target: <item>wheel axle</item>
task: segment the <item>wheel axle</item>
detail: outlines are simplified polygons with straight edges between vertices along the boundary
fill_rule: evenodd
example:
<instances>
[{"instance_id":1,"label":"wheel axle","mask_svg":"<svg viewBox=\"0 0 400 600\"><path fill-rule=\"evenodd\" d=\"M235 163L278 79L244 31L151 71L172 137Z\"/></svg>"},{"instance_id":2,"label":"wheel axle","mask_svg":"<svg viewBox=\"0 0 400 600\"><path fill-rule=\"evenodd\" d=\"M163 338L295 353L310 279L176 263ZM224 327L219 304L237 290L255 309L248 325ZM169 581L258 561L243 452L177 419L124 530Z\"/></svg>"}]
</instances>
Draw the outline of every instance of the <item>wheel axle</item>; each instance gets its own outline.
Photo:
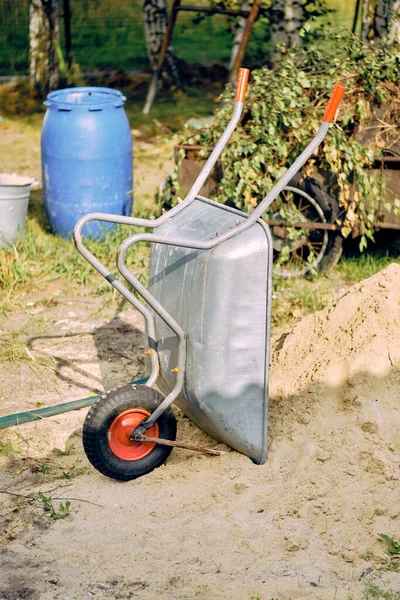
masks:
<instances>
[{"instance_id":1,"label":"wheel axle","mask_svg":"<svg viewBox=\"0 0 400 600\"><path fill-rule=\"evenodd\" d=\"M159 438L156 438L144 435L135 436L135 441L153 443L165 446L170 446L203 453L211 455L220 456L225 454L228 452L203 447L191 444Z\"/></svg>"}]
</instances>

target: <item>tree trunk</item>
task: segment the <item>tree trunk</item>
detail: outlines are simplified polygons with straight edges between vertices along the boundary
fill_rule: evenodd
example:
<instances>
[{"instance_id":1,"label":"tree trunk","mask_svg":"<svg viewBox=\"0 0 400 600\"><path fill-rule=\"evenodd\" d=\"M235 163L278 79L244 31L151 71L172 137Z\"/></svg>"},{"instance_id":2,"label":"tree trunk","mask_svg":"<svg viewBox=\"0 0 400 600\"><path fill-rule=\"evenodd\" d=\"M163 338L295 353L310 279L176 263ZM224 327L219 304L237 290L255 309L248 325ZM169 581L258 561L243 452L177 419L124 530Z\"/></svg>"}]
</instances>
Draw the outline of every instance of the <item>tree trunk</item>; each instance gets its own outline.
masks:
<instances>
[{"instance_id":1,"label":"tree trunk","mask_svg":"<svg viewBox=\"0 0 400 600\"><path fill-rule=\"evenodd\" d=\"M367 42L372 40L374 36L374 18L377 0L363 0L362 11L362 20L361 37L364 42Z\"/></svg>"},{"instance_id":2,"label":"tree trunk","mask_svg":"<svg viewBox=\"0 0 400 600\"><path fill-rule=\"evenodd\" d=\"M377 0L376 4L376 8L374 18L374 24L375 36L378 38L383 38L388 34L391 15L391 0Z\"/></svg>"},{"instance_id":3,"label":"tree trunk","mask_svg":"<svg viewBox=\"0 0 400 600\"><path fill-rule=\"evenodd\" d=\"M281 58L283 48L289 48L300 43L300 38L299 33L304 21L304 8L301 0L273 0L270 10L271 42L272 42L271 61L275 65Z\"/></svg>"},{"instance_id":4,"label":"tree trunk","mask_svg":"<svg viewBox=\"0 0 400 600\"><path fill-rule=\"evenodd\" d=\"M231 57L228 69L231 71L235 62L245 29L247 19L244 17L240 17L238 21L237 28L232 49ZM248 0L245 0L242 4L240 10L245 11L249 11L249 4Z\"/></svg>"},{"instance_id":5,"label":"tree trunk","mask_svg":"<svg viewBox=\"0 0 400 600\"><path fill-rule=\"evenodd\" d=\"M144 0L143 6L144 28L147 54L153 70L157 69L158 58L162 46L168 23L168 14L165 0ZM165 63L167 70L173 77L177 83L179 80L176 56L172 44L169 44L165 58Z\"/></svg>"},{"instance_id":6,"label":"tree trunk","mask_svg":"<svg viewBox=\"0 0 400 600\"><path fill-rule=\"evenodd\" d=\"M383 38L389 35L389 38L392 43L396 43L396 38L399 39L400 2L391 0L363 0L362 21L362 30L361 34L362 40L366 42L377 43Z\"/></svg>"},{"instance_id":7,"label":"tree trunk","mask_svg":"<svg viewBox=\"0 0 400 600\"><path fill-rule=\"evenodd\" d=\"M67 65L68 70L70 70L72 66L73 59L72 52L71 27L71 15L70 0L63 0L63 12L64 26L65 42L65 46Z\"/></svg>"},{"instance_id":8,"label":"tree trunk","mask_svg":"<svg viewBox=\"0 0 400 600\"><path fill-rule=\"evenodd\" d=\"M60 75L59 62L57 52L57 46L59 42L58 5L58 0L30 0L30 77L32 85L43 95L52 90L56 89L59 83Z\"/></svg>"},{"instance_id":9,"label":"tree trunk","mask_svg":"<svg viewBox=\"0 0 400 600\"><path fill-rule=\"evenodd\" d=\"M395 0L395 2L393 3L390 16L391 18L389 26L389 40L391 44L395 47L398 52L400 51L400 0Z\"/></svg>"}]
</instances>

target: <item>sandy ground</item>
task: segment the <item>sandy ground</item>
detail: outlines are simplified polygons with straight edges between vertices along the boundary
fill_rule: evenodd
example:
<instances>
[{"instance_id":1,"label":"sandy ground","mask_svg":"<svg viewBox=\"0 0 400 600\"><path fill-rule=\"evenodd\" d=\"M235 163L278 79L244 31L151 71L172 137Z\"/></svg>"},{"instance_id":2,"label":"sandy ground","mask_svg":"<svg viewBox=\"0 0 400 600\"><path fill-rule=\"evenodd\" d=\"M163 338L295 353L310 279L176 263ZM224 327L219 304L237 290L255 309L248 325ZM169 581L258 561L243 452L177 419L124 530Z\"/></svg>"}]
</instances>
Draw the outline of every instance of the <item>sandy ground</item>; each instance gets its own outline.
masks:
<instances>
[{"instance_id":1,"label":"sandy ground","mask_svg":"<svg viewBox=\"0 0 400 600\"><path fill-rule=\"evenodd\" d=\"M400 380L400 267L395 265L356 286L324 310L301 320L292 330L273 338L268 459L264 466L254 466L249 459L233 451L219 458L175 449L165 465L141 479L123 484L103 477L90 466L84 454L80 436L86 409L2 431L0 488L0 599L146 599L300 599L400 598L399 560L389 560L380 532L399 540L400 501L399 486L400 449L398 392ZM55 288L35 295L30 306L0 323L2 333L14 338L30 351L25 360L3 362L0 366L1 405L3 414L87 396L144 375L141 319L129 308L88 294ZM180 414L177 438L214 447L216 443ZM51 498L56 512L60 512L60 503L70 502L70 513L64 519L52 520L44 509L39 493Z\"/></svg>"},{"instance_id":2,"label":"sandy ground","mask_svg":"<svg viewBox=\"0 0 400 600\"><path fill-rule=\"evenodd\" d=\"M81 431L86 409L0 431L0 600L183 599L281 600L306 598L333 600L400 599L399 560L389 558L379 532L400 539L400 422L398 392L400 380L400 267L394 266L353 288L321 312L303 319L290 331L279 331L272 340L272 355L268 460L264 466L255 466L245 457L232 451L221 457L210 457L175 449L165 465L141 479L122 484L99 475L88 463L81 444ZM143 321L128 305L93 294L93 289L66 288L55 282L25 298L25 307L0 320L0 406L2 415L95 395L118 384L144 376ZM155 181L171 169L170 148L140 138L140 132L135 132L137 166L135 189L145 205L153 201ZM2 140L19 152L25 174L40 177L39 137L31 145L7 123L1 123ZM178 415L178 439L213 447L217 445L185 417ZM69 514L62 519L51 519L43 504L51 502L57 515L69 501ZM14 156L2 155L3 170L13 173ZM148 176L158 165L157 176Z\"/></svg>"}]
</instances>

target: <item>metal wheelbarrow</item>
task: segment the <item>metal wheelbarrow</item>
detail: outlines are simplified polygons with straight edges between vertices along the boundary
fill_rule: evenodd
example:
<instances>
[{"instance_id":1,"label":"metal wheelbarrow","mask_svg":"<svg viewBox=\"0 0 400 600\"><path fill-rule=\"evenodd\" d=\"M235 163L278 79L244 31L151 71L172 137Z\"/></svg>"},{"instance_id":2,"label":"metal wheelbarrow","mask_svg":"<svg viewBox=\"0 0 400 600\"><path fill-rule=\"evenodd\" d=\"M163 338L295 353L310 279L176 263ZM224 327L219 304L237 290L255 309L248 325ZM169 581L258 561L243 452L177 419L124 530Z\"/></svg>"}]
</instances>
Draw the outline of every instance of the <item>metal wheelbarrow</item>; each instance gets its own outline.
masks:
<instances>
[{"instance_id":1,"label":"metal wheelbarrow","mask_svg":"<svg viewBox=\"0 0 400 600\"><path fill-rule=\"evenodd\" d=\"M269 354L272 264L272 242L268 226L261 218L263 213L319 146L332 123L345 88L339 85L335 86L317 135L250 215L197 195L241 118L249 73L246 68L239 71L234 112L230 122L184 201L157 219L149 220L99 213L93 213L81 218L75 226L74 237L77 249L109 283L144 316L146 324L147 356L151 372L146 385L126 384L106 392L89 411L83 427L83 443L88 459L101 473L118 480L130 480L145 474L164 463L174 446L216 454L222 453L176 441L176 420L171 407L173 402L196 424L215 439L248 456L257 464L264 464L267 452ZM143 303L86 248L82 241L82 229L91 219L150 228L153 232L136 234L122 242L117 255L117 269L146 303ZM152 241L148 290L126 266L125 256L132 244Z\"/></svg>"}]
</instances>

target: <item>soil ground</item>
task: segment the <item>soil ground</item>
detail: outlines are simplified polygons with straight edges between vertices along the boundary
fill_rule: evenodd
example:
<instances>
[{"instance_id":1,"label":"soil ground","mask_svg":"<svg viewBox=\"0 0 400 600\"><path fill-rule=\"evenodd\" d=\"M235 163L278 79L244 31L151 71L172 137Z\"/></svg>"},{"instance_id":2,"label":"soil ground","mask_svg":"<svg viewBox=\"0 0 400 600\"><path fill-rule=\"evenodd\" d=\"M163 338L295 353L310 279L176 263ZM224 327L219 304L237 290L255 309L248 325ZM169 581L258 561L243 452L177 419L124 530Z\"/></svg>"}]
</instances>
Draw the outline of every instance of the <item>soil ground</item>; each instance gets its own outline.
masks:
<instances>
[{"instance_id":1,"label":"soil ground","mask_svg":"<svg viewBox=\"0 0 400 600\"><path fill-rule=\"evenodd\" d=\"M254 466L249 459L233 451L221 457L209 457L175 449L165 465L139 480L121 484L103 477L88 464L81 443L81 429L87 408L2 431L0 500L1 536L0 598L6 600L28 599L177 598L297 599L399 598L400 576L394 560L391 564L378 533L398 534L400 507L398 500L399 467L398 412L362 415L360 410L339 406L337 398L351 402L359 381L339 385L334 398L331 386L339 384L340 375L331 370L332 382L319 376L315 340L321 337L315 324L324 311L301 321L291 333L274 336L269 425L270 445L267 464ZM116 302L104 307L103 299L82 293L78 295L56 288L31 296L28 309L12 314L1 324L2 332L27 349L25 358L1 363L0 376L3 415L88 396L144 375L142 322L133 310ZM381 375L378 384L371 371L363 383L363 395L368 388L390 399L398 386L398 371ZM215 448L217 443L179 414L177 438ZM51 520L39 493L52 500L55 512L61 514L60 503L70 502L69 515L60 520ZM389 595L364 595L373 586ZM341 301L354 312L352 297ZM322 363L331 345L325 340ZM380 436L385 443L385 449L377 448ZM376 345L384 345L384 330ZM336 454L344 446L345 455Z\"/></svg>"},{"instance_id":2,"label":"soil ground","mask_svg":"<svg viewBox=\"0 0 400 600\"><path fill-rule=\"evenodd\" d=\"M397 559L390 560L379 532L399 540L399 408L397 396L399 381L399 268L391 269L347 292L337 284L339 299L319 313L302 319L295 327L280 325L273 334L268 461L261 467L233 450L218 458L175 449L165 465L139 480L121 483L103 477L90 466L82 448L81 431L87 408L5 430L0 433L0 600L73 600L142 598L266 600L311 598L321 600L400 599L400 576ZM40 285L19 299L24 306L0 318L0 395L2 415L94 395L144 375L143 323L135 311L116 297L97 295L94 286L77 288L59 280ZM178 414L178 439L211 447L220 447L184 416ZM143 161L141 192L151 196L168 165L164 165L153 180L146 177L150 162ZM151 141L142 145L144 153L154 165Z\"/></svg>"}]
</instances>

